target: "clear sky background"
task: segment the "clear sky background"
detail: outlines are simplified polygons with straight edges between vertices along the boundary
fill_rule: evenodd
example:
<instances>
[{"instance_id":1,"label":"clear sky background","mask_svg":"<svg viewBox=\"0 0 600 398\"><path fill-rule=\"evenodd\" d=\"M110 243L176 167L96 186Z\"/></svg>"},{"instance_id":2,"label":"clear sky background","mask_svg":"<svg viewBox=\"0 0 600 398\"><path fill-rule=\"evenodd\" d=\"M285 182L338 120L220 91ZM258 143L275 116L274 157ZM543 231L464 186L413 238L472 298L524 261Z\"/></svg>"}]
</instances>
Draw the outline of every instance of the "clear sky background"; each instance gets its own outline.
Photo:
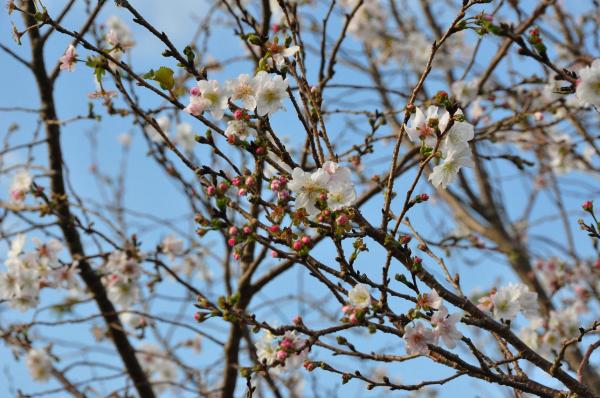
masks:
<instances>
[{"instance_id":1,"label":"clear sky background","mask_svg":"<svg viewBox=\"0 0 600 398\"><path fill-rule=\"evenodd\" d=\"M184 217L188 212L183 196L146 155L146 146L138 126L133 126L131 118L108 117L97 105L96 109L104 116L101 123L86 121L72 123L63 128L62 144L73 187L86 199L95 200L102 195L90 174L90 167L93 163L86 133L94 129L99 129L97 145L101 157L96 167L113 176L119 169L122 149L117 136L127 132L133 134L132 150L126 177L129 186L126 196L127 206L140 212L151 213L174 220L179 228L190 232L194 221ZM180 50L187 45L195 29L195 21L207 12L208 7L205 1L131 0L132 4L157 28L166 32ZM462 268L461 281L466 292L489 288L500 278L505 282L514 278L509 268L497 256L473 257L472 253L447 259L452 272ZM21 106L34 108L38 106L36 86L31 74L4 53L0 53L0 107ZM95 89L90 69L78 63L75 73L62 73L55 87L59 119L66 119L86 113L88 105L87 94ZM164 47L146 32L134 25L126 11L117 9L111 2L104 9L97 21L104 21L111 15L119 15L132 29L137 45L131 52L136 71L142 72L163 65L175 66L160 55ZM15 362L6 346L0 344L0 398L13 396L15 389L23 388L28 392L38 391L53 385L32 385L22 362ZM503 397L506 392L466 379L450 382L440 390L440 397ZM450 373L431 367L431 360L420 359L407 364L387 366L391 378L411 382L427 377L436 377ZM289 293L289 286L309 292L315 285L302 269L294 268L275 287L271 287L259 300L278 299ZM20 128L14 143L27 141L36 127L37 119L28 113L0 113L0 134L4 135L10 125L17 122ZM242 54L242 44L226 30L218 30L209 46L209 54L218 60ZM440 209L429 212L417 211L411 214L412 221L424 232L440 227L450 230L455 227ZM278 312L257 312L266 320L285 324L298 312L303 313L307 322L318 322L319 315L309 309L283 304ZM287 102L288 113L278 113L273 120L275 129L293 141L298 134L304 134ZM11 42L11 24L6 12L0 12L0 41L27 57L27 38L21 48ZM88 327L72 326L48 332L64 340L90 341ZM70 40L55 33L45 51L49 66L61 56ZM400 342L385 339L374 344L364 336L357 340L373 349L404 354L404 347ZM527 188L518 183L511 183L506 198L517 215L522 207L522 198ZM235 64L210 76L222 82L243 72L252 73L250 64ZM217 347L205 341L204 350L190 361L200 368L213 362ZM151 249L165 234L165 230L154 226L142 231L146 247ZM357 264L365 271L386 259L382 251L373 250ZM362 383L353 381L340 389L340 396L361 397L365 390ZM82 1L63 24L74 29L81 23L84 14ZM29 320L33 313L22 314L0 309L0 322L12 319ZM368 203L363 213L377 219L380 215L381 199ZM170 316L173 306L162 300L153 307L158 314ZM342 118L330 118L328 128L335 132L346 128ZM340 81L355 79L353 72L341 66L336 79ZM0 197L5 198L10 180L4 174L0 178ZM385 167L389 160L384 153L374 157L374 167ZM181 119L192 124L199 134L206 130L193 119L182 113ZM48 0L47 5L52 16L64 1ZM332 262L334 253L325 249L317 251L317 256ZM153 94L141 94L146 106L159 103ZM550 206L542 206L536 210L538 217L556 211ZM319 381L330 386L340 382L339 378L324 376ZM44 293L42 304L58 300L56 293ZM497 48L493 45L482 49L481 57L491 56ZM90 358L107 356L99 351L85 354ZM418 192L431 192L427 184L420 184ZM405 397L408 393L383 393L379 395ZM569 204L574 208L581 200L574 195ZM449 88L432 84L429 91ZM307 379L306 397L313 396ZM71 349L68 355L76 359L77 351ZM533 1L525 1L522 7L529 8ZM7 164L21 159L4 158ZM336 358L331 363L343 364L344 360ZM109 392L112 386L110 380L104 384ZM554 226L546 224L539 228L547 230ZM472 42L476 39L472 34L465 39ZM332 306L325 311L340 311ZM572 218L574 232L576 227L574 214ZM7 247L0 247L2 257ZM75 369L72 374L83 377Z\"/></svg>"}]
</instances>

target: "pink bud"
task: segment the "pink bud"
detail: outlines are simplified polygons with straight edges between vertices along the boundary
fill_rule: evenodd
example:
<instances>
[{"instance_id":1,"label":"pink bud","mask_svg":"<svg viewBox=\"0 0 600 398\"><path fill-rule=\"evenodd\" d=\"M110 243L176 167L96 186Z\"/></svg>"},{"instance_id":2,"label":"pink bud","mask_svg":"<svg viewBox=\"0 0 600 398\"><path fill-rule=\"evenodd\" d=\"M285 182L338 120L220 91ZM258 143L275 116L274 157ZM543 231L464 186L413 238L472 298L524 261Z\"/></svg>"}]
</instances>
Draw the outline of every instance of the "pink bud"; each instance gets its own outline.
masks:
<instances>
[{"instance_id":1,"label":"pink bud","mask_svg":"<svg viewBox=\"0 0 600 398\"><path fill-rule=\"evenodd\" d=\"M228 190L229 186L226 182L221 182L218 186L218 187L220 191L224 192Z\"/></svg>"},{"instance_id":2,"label":"pink bud","mask_svg":"<svg viewBox=\"0 0 600 398\"><path fill-rule=\"evenodd\" d=\"M229 246L231 247L235 246L236 242L235 238L230 238L229 240L228 238L228 242L227 240Z\"/></svg>"},{"instance_id":3,"label":"pink bud","mask_svg":"<svg viewBox=\"0 0 600 398\"><path fill-rule=\"evenodd\" d=\"M280 183L283 185L287 184L288 181L286 177L285 176L281 176L279 179Z\"/></svg>"},{"instance_id":4,"label":"pink bud","mask_svg":"<svg viewBox=\"0 0 600 398\"><path fill-rule=\"evenodd\" d=\"M194 319L197 321L199 321L201 317L201 316L200 312L196 312L194 315Z\"/></svg>"},{"instance_id":5,"label":"pink bud","mask_svg":"<svg viewBox=\"0 0 600 398\"><path fill-rule=\"evenodd\" d=\"M277 180L272 180L270 186L271 190L275 191L279 191L281 187L281 183Z\"/></svg>"},{"instance_id":6,"label":"pink bud","mask_svg":"<svg viewBox=\"0 0 600 398\"><path fill-rule=\"evenodd\" d=\"M236 186L236 187L240 185L242 182L242 181L241 177L237 176L232 179L232 185Z\"/></svg>"},{"instance_id":7,"label":"pink bud","mask_svg":"<svg viewBox=\"0 0 600 398\"><path fill-rule=\"evenodd\" d=\"M248 234L252 233L252 228L248 226L245 226L243 229L244 234Z\"/></svg>"},{"instance_id":8,"label":"pink bud","mask_svg":"<svg viewBox=\"0 0 600 398\"><path fill-rule=\"evenodd\" d=\"M544 120L544 117L543 113L538 111L534 113L534 118L538 121L540 121Z\"/></svg>"},{"instance_id":9,"label":"pink bud","mask_svg":"<svg viewBox=\"0 0 600 398\"><path fill-rule=\"evenodd\" d=\"M303 324L303 321L301 316L300 315L296 315L293 320L294 325L296 325L298 326Z\"/></svg>"},{"instance_id":10,"label":"pink bud","mask_svg":"<svg viewBox=\"0 0 600 398\"><path fill-rule=\"evenodd\" d=\"M302 249L303 248L303 244L301 240L296 240L298 241L293 242L292 247L294 250L298 251Z\"/></svg>"},{"instance_id":11,"label":"pink bud","mask_svg":"<svg viewBox=\"0 0 600 398\"><path fill-rule=\"evenodd\" d=\"M248 190L244 188L240 188L242 189L239 189L238 194L239 196L243 196L247 195Z\"/></svg>"},{"instance_id":12,"label":"pink bud","mask_svg":"<svg viewBox=\"0 0 600 398\"><path fill-rule=\"evenodd\" d=\"M331 211L327 209L322 213L327 217L329 217L331 215Z\"/></svg>"},{"instance_id":13,"label":"pink bud","mask_svg":"<svg viewBox=\"0 0 600 398\"><path fill-rule=\"evenodd\" d=\"M255 153L258 155L263 155L265 152L265 148L263 147L257 147Z\"/></svg>"},{"instance_id":14,"label":"pink bud","mask_svg":"<svg viewBox=\"0 0 600 398\"><path fill-rule=\"evenodd\" d=\"M250 176L246 178L245 183L248 186L252 186L254 185L256 181L254 177Z\"/></svg>"},{"instance_id":15,"label":"pink bud","mask_svg":"<svg viewBox=\"0 0 600 398\"><path fill-rule=\"evenodd\" d=\"M342 307L342 312L346 314L350 313L351 311L352 313L353 307L349 305L348 305Z\"/></svg>"},{"instance_id":16,"label":"pink bud","mask_svg":"<svg viewBox=\"0 0 600 398\"><path fill-rule=\"evenodd\" d=\"M416 256L415 256L413 260L414 263L416 264L420 264L422 263L422 259L420 257Z\"/></svg>"},{"instance_id":17,"label":"pink bud","mask_svg":"<svg viewBox=\"0 0 600 398\"><path fill-rule=\"evenodd\" d=\"M196 86L192 87L189 90L190 95L195 96L199 96L201 94L200 89Z\"/></svg>"},{"instance_id":18,"label":"pink bud","mask_svg":"<svg viewBox=\"0 0 600 398\"><path fill-rule=\"evenodd\" d=\"M280 346L285 349L290 350L294 348L293 344L290 339L286 338L285 338L281 341Z\"/></svg>"},{"instance_id":19,"label":"pink bud","mask_svg":"<svg viewBox=\"0 0 600 398\"><path fill-rule=\"evenodd\" d=\"M278 199L284 201L282 200L287 200L289 198L290 194L288 190L283 190L279 192L278 193Z\"/></svg>"},{"instance_id":20,"label":"pink bud","mask_svg":"<svg viewBox=\"0 0 600 398\"><path fill-rule=\"evenodd\" d=\"M344 214L342 214L337 217L336 222L337 224L342 226L347 224L348 222L348 217Z\"/></svg>"},{"instance_id":21,"label":"pink bud","mask_svg":"<svg viewBox=\"0 0 600 398\"><path fill-rule=\"evenodd\" d=\"M279 231L280 229L279 225L278 225L274 224L276 225L271 225L268 229L269 232L271 233L275 233Z\"/></svg>"},{"instance_id":22,"label":"pink bud","mask_svg":"<svg viewBox=\"0 0 600 398\"><path fill-rule=\"evenodd\" d=\"M419 198L421 201L425 201L429 200L429 195L425 193L420 195L419 194Z\"/></svg>"},{"instance_id":23,"label":"pink bud","mask_svg":"<svg viewBox=\"0 0 600 398\"><path fill-rule=\"evenodd\" d=\"M285 361L285 360L288 356L287 352L283 350L279 350L277 353L277 359L282 362Z\"/></svg>"},{"instance_id":24,"label":"pink bud","mask_svg":"<svg viewBox=\"0 0 600 398\"><path fill-rule=\"evenodd\" d=\"M237 137L235 135L231 134L227 136L227 141L228 143L233 145L234 144L237 142Z\"/></svg>"},{"instance_id":25,"label":"pink bud","mask_svg":"<svg viewBox=\"0 0 600 398\"><path fill-rule=\"evenodd\" d=\"M319 196L319 199L322 201L326 201L327 199L327 194L323 192L323 194L322 192Z\"/></svg>"},{"instance_id":26,"label":"pink bud","mask_svg":"<svg viewBox=\"0 0 600 398\"><path fill-rule=\"evenodd\" d=\"M234 236L237 235L238 231L238 228L234 226L233 226L229 228L228 232L230 236Z\"/></svg>"},{"instance_id":27,"label":"pink bud","mask_svg":"<svg viewBox=\"0 0 600 398\"><path fill-rule=\"evenodd\" d=\"M240 109L238 109L234 111L234 119L237 120L241 120L244 116L244 112Z\"/></svg>"},{"instance_id":28,"label":"pink bud","mask_svg":"<svg viewBox=\"0 0 600 398\"><path fill-rule=\"evenodd\" d=\"M214 186L211 186L207 187L207 194L210 196L214 196L216 192L216 188Z\"/></svg>"},{"instance_id":29,"label":"pink bud","mask_svg":"<svg viewBox=\"0 0 600 398\"><path fill-rule=\"evenodd\" d=\"M278 252L275 250L271 250L271 257L276 258L280 257L279 256Z\"/></svg>"},{"instance_id":30,"label":"pink bud","mask_svg":"<svg viewBox=\"0 0 600 398\"><path fill-rule=\"evenodd\" d=\"M353 324L357 324L358 322L358 320L355 314L356 313L352 313L349 317L349 321Z\"/></svg>"},{"instance_id":31,"label":"pink bud","mask_svg":"<svg viewBox=\"0 0 600 398\"><path fill-rule=\"evenodd\" d=\"M279 24L275 23L272 25L272 29L274 33L277 33L280 29L280 28Z\"/></svg>"},{"instance_id":32,"label":"pink bud","mask_svg":"<svg viewBox=\"0 0 600 398\"><path fill-rule=\"evenodd\" d=\"M306 235L301 238L301 239L303 243L307 245L311 244L311 238L308 236Z\"/></svg>"},{"instance_id":33,"label":"pink bud","mask_svg":"<svg viewBox=\"0 0 600 398\"><path fill-rule=\"evenodd\" d=\"M589 201L585 201L582 206L583 210L586 211L590 212L593 211L593 202L588 200Z\"/></svg>"}]
</instances>

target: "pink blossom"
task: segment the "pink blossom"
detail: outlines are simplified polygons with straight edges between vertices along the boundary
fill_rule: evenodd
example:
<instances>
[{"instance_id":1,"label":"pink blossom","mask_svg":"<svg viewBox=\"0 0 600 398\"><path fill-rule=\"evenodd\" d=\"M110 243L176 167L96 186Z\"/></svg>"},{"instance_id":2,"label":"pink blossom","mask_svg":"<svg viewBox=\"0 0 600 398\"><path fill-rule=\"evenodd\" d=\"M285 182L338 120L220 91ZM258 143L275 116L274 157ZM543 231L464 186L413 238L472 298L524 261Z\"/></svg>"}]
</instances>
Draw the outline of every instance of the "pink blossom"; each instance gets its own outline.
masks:
<instances>
[{"instance_id":1,"label":"pink blossom","mask_svg":"<svg viewBox=\"0 0 600 398\"><path fill-rule=\"evenodd\" d=\"M75 67L76 57L75 47L71 44L67 49L62 57L59 59L60 63L60 70L66 70L70 72L74 71Z\"/></svg>"},{"instance_id":2,"label":"pink blossom","mask_svg":"<svg viewBox=\"0 0 600 398\"><path fill-rule=\"evenodd\" d=\"M406 342L406 350L408 354L418 354L427 355L429 352L428 344L434 344L435 340L435 336L432 330L427 328L420 322L416 322L414 327L408 325L405 330L404 338Z\"/></svg>"}]
</instances>

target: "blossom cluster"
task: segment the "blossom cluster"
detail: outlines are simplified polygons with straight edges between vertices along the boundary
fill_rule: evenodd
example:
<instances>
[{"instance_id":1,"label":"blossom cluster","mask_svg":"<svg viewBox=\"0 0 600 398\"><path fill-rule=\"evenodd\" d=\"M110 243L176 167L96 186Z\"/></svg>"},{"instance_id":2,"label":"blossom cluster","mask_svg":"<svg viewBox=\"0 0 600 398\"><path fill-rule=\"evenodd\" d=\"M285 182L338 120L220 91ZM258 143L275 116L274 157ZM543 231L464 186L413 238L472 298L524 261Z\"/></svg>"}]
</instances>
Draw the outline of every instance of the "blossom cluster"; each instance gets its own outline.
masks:
<instances>
[{"instance_id":1,"label":"blossom cluster","mask_svg":"<svg viewBox=\"0 0 600 398\"><path fill-rule=\"evenodd\" d=\"M577 97L581 102L589 104L595 107L600 107L600 59L595 59L591 65L584 68L579 71L579 79L577 83L576 94Z\"/></svg>"},{"instance_id":2,"label":"blossom cluster","mask_svg":"<svg viewBox=\"0 0 600 398\"><path fill-rule=\"evenodd\" d=\"M28 171L24 170L15 174L12 181L11 185L9 189L9 194L11 199L15 204L19 205L23 204L24 201L27 194L31 189L32 184L33 180L31 176Z\"/></svg>"},{"instance_id":3,"label":"blossom cluster","mask_svg":"<svg viewBox=\"0 0 600 398\"><path fill-rule=\"evenodd\" d=\"M204 80L198 81L196 86L190 89L190 101L185 111L193 115L200 115L204 112L209 112L217 119L222 119L224 112L228 107L229 101L242 108L253 113L254 109L259 117L270 115L283 107L283 102L287 96L288 79L283 79L281 75L271 74L260 70L253 78L246 74L239 75L237 79L226 81L224 88L215 80Z\"/></svg>"},{"instance_id":4,"label":"blossom cluster","mask_svg":"<svg viewBox=\"0 0 600 398\"><path fill-rule=\"evenodd\" d=\"M358 283L348 292L349 305L342 307L342 311L347 317L347 321L353 324L359 323L365 316L371 303L371 297L368 288L364 284Z\"/></svg>"},{"instance_id":5,"label":"blossom cluster","mask_svg":"<svg viewBox=\"0 0 600 398\"><path fill-rule=\"evenodd\" d=\"M141 267L138 260L123 251L117 250L110 254L105 265L105 271L104 282L107 287L107 292L111 300L115 303L124 307L128 307L136 302L140 294L138 281L141 275Z\"/></svg>"},{"instance_id":6,"label":"blossom cluster","mask_svg":"<svg viewBox=\"0 0 600 398\"><path fill-rule=\"evenodd\" d=\"M352 205L356 199L356 192L355 187L351 180L351 173L348 168L340 166L336 163L331 161L326 161L322 167L311 173L303 171L302 169L297 167L292 172L292 178L288 183L288 188L295 193L296 200L295 205L297 209L304 208L309 216L314 216L318 214L327 207L333 212Z\"/></svg>"},{"instance_id":7,"label":"blossom cluster","mask_svg":"<svg viewBox=\"0 0 600 398\"><path fill-rule=\"evenodd\" d=\"M427 355L429 351L429 345L437 345L441 340L447 348L454 349L458 340L462 338L462 333L456 329L456 325L461 319L461 314L449 314L447 309L443 304L436 290L432 290L430 294L423 294L419 296L417 307L428 311L434 311L429 321L432 327L430 328L420 321L414 322L414 325L406 325L404 337L407 354L416 354Z\"/></svg>"},{"instance_id":8,"label":"blossom cluster","mask_svg":"<svg viewBox=\"0 0 600 398\"><path fill-rule=\"evenodd\" d=\"M28 350L26 355L25 362L27 368L33 380L42 382L47 380L51 377L53 368L53 360L46 349L36 349L32 348Z\"/></svg>"},{"instance_id":9,"label":"blossom cluster","mask_svg":"<svg viewBox=\"0 0 600 398\"><path fill-rule=\"evenodd\" d=\"M169 386L177 383L179 375L178 368L174 362L170 358L168 352L153 344L146 343L137 348L137 355L145 373L149 376L149 380L153 383L153 387L158 394L165 392Z\"/></svg>"},{"instance_id":10,"label":"blossom cluster","mask_svg":"<svg viewBox=\"0 0 600 398\"><path fill-rule=\"evenodd\" d=\"M493 316L496 320L500 320L509 321L514 319L519 313L523 313L526 317L534 317L538 315L539 311L539 305L537 299L537 293L531 292L526 285L519 283L518 284L511 283L491 292L489 295L484 296L479 299L478 307L483 311L491 312Z\"/></svg>"},{"instance_id":11,"label":"blossom cluster","mask_svg":"<svg viewBox=\"0 0 600 398\"><path fill-rule=\"evenodd\" d=\"M11 306L22 311L38 306L40 290L46 287L73 289L77 287L76 275L77 271L77 264L64 265L59 261L58 257L63 248L62 244L57 239L51 239L45 243L36 238L31 239L35 246L35 250L25 252L26 236L21 234L13 240L5 262L6 272L0 272L0 299L9 301Z\"/></svg>"},{"instance_id":12,"label":"blossom cluster","mask_svg":"<svg viewBox=\"0 0 600 398\"><path fill-rule=\"evenodd\" d=\"M434 186L445 188L454 180L463 166L468 167L473 167L472 155L468 143L474 136L474 129L472 125L465 121L462 111L458 110L451 116L447 110L441 110L436 106L429 106L425 113L417 106L410 125L405 127L409 139L414 143L431 149L438 148L443 160L440 164L434 167L429 179Z\"/></svg>"},{"instance_id":13,"label":"blossom cluster","mask_svg":"<svg viewBox=\"0 0 600 398\"><path fill-rule=\"evenodd\" d=\"M287 366L286 361L290 358L297 360L303 361L307 354L306 341L296 334L295 331L287 331L279 340L271 332L266 332L262 337L255 345L257 350L257 354L259 362L267 366L280 365Z\"/></svg>"}]
</instances>

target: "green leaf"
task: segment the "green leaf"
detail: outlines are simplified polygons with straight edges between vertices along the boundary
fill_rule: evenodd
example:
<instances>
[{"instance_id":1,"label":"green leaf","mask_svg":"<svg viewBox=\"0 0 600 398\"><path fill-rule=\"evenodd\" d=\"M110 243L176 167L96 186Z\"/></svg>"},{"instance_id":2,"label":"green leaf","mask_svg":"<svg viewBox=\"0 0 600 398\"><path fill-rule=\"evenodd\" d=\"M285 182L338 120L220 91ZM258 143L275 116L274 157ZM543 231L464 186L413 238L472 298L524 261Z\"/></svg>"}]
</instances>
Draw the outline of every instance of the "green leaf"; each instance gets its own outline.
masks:
<instances>
[{"instance_id":1,"label":"green leaf","mask_svg":"<svg viewBox=\"0 0 600 398\"><path fill-rule=\"evenodd\" d=\"M174 73L172 69L162 66L157 71L151 70L147 73L143 75L143 78L153 80L159 83L161 88L165 90L171 90L174 86L175 82L173 77Z\"/></svg>"}]
</instances>

